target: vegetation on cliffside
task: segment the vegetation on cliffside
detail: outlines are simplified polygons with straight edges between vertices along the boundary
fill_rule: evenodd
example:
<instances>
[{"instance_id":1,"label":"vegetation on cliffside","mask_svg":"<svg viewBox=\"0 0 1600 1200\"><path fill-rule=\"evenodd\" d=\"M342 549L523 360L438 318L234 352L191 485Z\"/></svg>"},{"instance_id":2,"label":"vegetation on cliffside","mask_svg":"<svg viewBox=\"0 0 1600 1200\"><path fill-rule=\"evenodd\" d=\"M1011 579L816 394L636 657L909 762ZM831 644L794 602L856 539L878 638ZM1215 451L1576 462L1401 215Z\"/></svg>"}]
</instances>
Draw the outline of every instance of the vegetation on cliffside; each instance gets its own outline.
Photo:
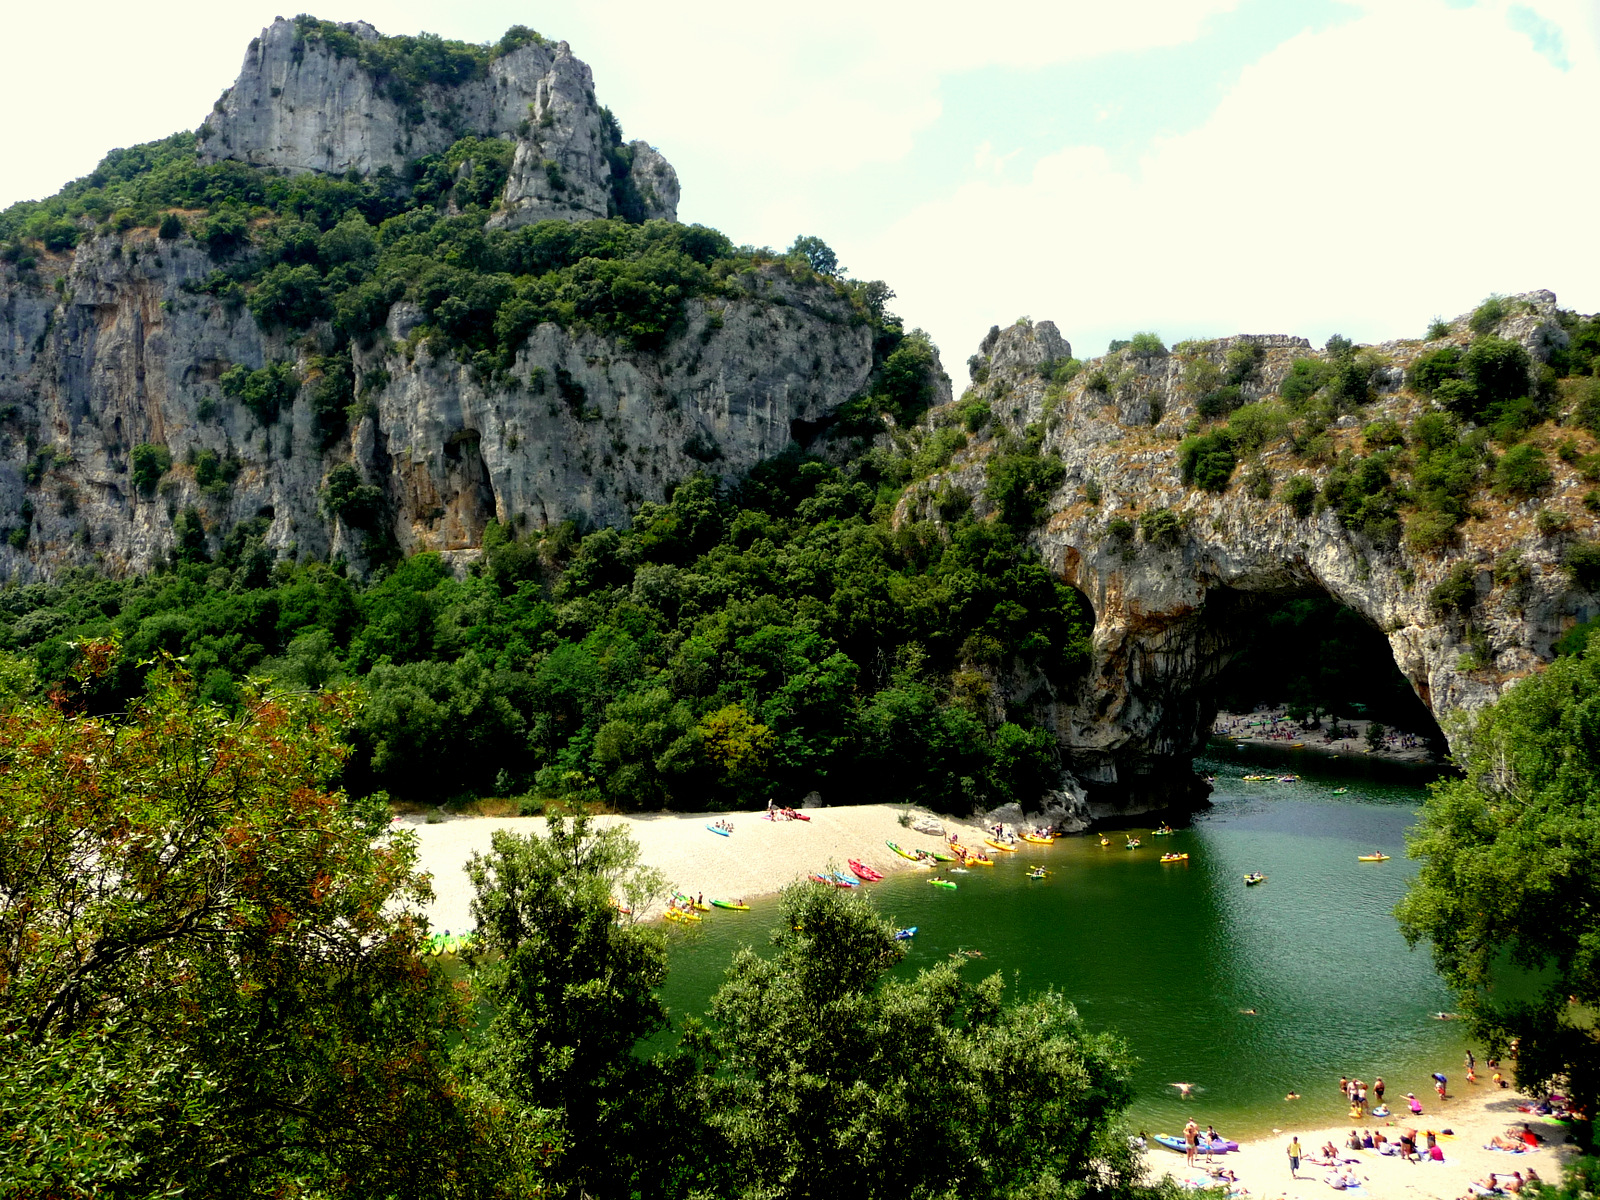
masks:
<instances>
[{"instance_id":1,"label":"vegetation on cliffside","mask_svg":"<svg viewBox=\"0 0 1600 1200\"><path fill-rule=\"evenodd\" d=\"M1036 690L1068 686L1085 663L1093 614L1001 523L892 526L874 484L895 471L893 456L874 455L848 473L810 458L772 460L725 494L705 476L686 481L667 504L643 506L628 529L579 534L569 526L531 535L492 525L481 571L459 582L435 555L416 556L364 587L323 565L274 565L256 527L240 527L213 563L199 544L179 548L169 569L122 582L87 575L0 592L0 642L35 665L41 687L99 711L118 708L139 691L144 662L161 651L184 657L205 696L234 708L246 677L258 673L294 689L358 679L370 698L353 731L359 750L346 775L352 788L429 801L486 793L581 798L627 809L793 802L815 789L833 803L895 800L978 806L1036 798L1053 780L1055 740L1023 710L1006 711L996 685L1002 675L1035 679ZM85 637L119 637L126 656L107 678L82 689L72 679Z\"/></svg>"}]
</instances>

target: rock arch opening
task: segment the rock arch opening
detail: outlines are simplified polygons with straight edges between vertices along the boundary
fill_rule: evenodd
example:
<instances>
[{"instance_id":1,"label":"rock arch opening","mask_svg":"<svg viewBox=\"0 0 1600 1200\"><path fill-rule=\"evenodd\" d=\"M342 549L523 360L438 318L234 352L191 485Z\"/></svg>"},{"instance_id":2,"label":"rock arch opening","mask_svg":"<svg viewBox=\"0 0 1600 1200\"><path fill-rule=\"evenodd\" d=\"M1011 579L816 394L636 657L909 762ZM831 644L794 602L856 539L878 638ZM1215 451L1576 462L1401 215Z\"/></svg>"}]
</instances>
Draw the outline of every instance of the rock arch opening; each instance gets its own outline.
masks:
<instances>
[{"instance_id":1,"label":"rock arch opening","mask_svg":"<svg viewBox=\"0 0 1600 1200\"><path fill-rule=\"evenodd\" d=\"M1387 637L1369 618L1319 589L1277 595L1221 589L1208 598L1207 614L1218 635L1219 664L1199 696L1202 711L1236 721L1261 720L1265 713L1284 717L1275 740L1315 748L1357 750L1369 747L1441 756L1446 742L1425 696L1426 681L1413 682L1400 670ZM1270 726L1239 725L1241 732L1270 733ZM1370 725L1381 727L1370 740L1366 736Z\"/></svg>"}]
</instances>

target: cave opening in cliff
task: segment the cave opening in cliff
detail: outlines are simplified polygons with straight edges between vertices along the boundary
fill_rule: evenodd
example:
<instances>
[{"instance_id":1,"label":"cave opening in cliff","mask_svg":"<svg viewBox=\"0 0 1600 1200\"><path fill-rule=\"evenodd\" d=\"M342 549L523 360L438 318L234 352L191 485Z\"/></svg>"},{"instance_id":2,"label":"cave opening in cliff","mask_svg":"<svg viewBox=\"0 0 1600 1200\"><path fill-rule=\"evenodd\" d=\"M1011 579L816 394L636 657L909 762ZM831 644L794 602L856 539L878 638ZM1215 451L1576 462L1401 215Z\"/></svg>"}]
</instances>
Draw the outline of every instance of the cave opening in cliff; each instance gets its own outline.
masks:
<instances>
[{"instance_id":1,"label":"cave opening in cliff","mask_svg":"<svg viewBox=\"0 0 1600 1200\"><path fill-rule=\"evenodd\" d=\"M1303 728L1326 738L1335 726L1357 720L1376 722L1439 753L1445 741L1431 710L1397 666L1387 637L1365 617L1326 594L1274 597L1235 593L1227 625L1232 656L1212 685L1211 698L1221 712L1243 714L1267 708L1286 713Z\"/></svg>"}]
</instances>

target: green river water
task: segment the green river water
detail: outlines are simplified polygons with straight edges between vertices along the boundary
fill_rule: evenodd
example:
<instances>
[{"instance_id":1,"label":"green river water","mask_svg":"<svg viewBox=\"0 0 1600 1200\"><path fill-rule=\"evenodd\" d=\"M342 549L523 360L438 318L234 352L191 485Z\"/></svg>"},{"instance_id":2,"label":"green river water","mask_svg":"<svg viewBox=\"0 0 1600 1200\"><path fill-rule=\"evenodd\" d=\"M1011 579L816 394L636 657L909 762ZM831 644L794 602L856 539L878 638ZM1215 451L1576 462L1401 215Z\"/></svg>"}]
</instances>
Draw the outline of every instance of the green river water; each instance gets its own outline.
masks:
<instances>
[{"instance_id":1,"label":"green river water","mask_svg":"<svg viewBox=\"0 0 1600 1200\"><path fill-rule=\"evenodd\" d=\"M1409 951L1390 913L1417 866L1405 857L1404 836L1424 795L1417 782L1316 774L1316 762L1297 756L1300 783L1243 783L1260 767L1233 757L1196 763L1219 776L1211 807L1171 837L1152 838L1150 823L1131 826L1144 845L1131 853L1115 833L1107 850L1093 834L1001 856L995 868L972 868L954 892L929 886L927 872L904 872L870 887L880 910L901 925L920 927L900 971L913 972L961 949L983 952L967 969L974 977L999 969L1025 992L1055 988L1070 998L1093 1029L1118 1031L1139 1059L1131 1127L1173 1133L1190 1114L1235 1138L1338 1123L1346 1112L1337 1092L1340 1075L1385 1079L1392 1108L1409 1090L1430 1101L1433 1070L1457 1079L1465 1049L1460 1025L1431 1018L1451 1005L1424 949ZM716 912L690 935L675 939L664 997L676 1019L703 1012L735 949L747 943L762 947L778 913L770 897L745 913ZM1167 848L1192 855L1186 864L1161 865L1158 856ZM1024 872L1037 863L1055 872L1044 881L1028 882ZM1376 847L1394 857L1383 864L1356 861ZM1246 889L1242 876L1253 869L1268 874L1266 883ZM1196 1098L1184 1102L1171 1083L1195 1083Z\"/></svg>"}]
</instances>

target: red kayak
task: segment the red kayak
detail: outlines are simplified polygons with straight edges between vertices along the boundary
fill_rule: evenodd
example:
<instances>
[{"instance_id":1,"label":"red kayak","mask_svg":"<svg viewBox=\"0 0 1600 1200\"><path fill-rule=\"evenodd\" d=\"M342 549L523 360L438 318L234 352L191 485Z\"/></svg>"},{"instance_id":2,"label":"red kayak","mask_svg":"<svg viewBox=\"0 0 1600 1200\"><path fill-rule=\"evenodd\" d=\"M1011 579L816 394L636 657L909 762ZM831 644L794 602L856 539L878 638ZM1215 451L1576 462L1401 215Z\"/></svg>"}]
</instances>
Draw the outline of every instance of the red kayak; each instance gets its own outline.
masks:
<instances>
[{"instance_id":1,"label":"red kayak","mask_svg":"<svg viewBox=\"0 0 1600 1200\"><path fill-rule=\"evenodd\" d=\"M855 885L836 879L826 877L813 873L809 875L810 881L834 886L838 888L845 889Z\"/></svg>"},{"instance_id":2,"label":"red kayak","mask_svg":"<svg viewBox=\"0 0 1600 1200\"><path fill-rule=\"evenodd\" d=\"M854 874L863 881L872 882L883 880L884 876L875 870L866 866L857 860L848 860L848 865Z\"/></svg>"}]
</instances>

